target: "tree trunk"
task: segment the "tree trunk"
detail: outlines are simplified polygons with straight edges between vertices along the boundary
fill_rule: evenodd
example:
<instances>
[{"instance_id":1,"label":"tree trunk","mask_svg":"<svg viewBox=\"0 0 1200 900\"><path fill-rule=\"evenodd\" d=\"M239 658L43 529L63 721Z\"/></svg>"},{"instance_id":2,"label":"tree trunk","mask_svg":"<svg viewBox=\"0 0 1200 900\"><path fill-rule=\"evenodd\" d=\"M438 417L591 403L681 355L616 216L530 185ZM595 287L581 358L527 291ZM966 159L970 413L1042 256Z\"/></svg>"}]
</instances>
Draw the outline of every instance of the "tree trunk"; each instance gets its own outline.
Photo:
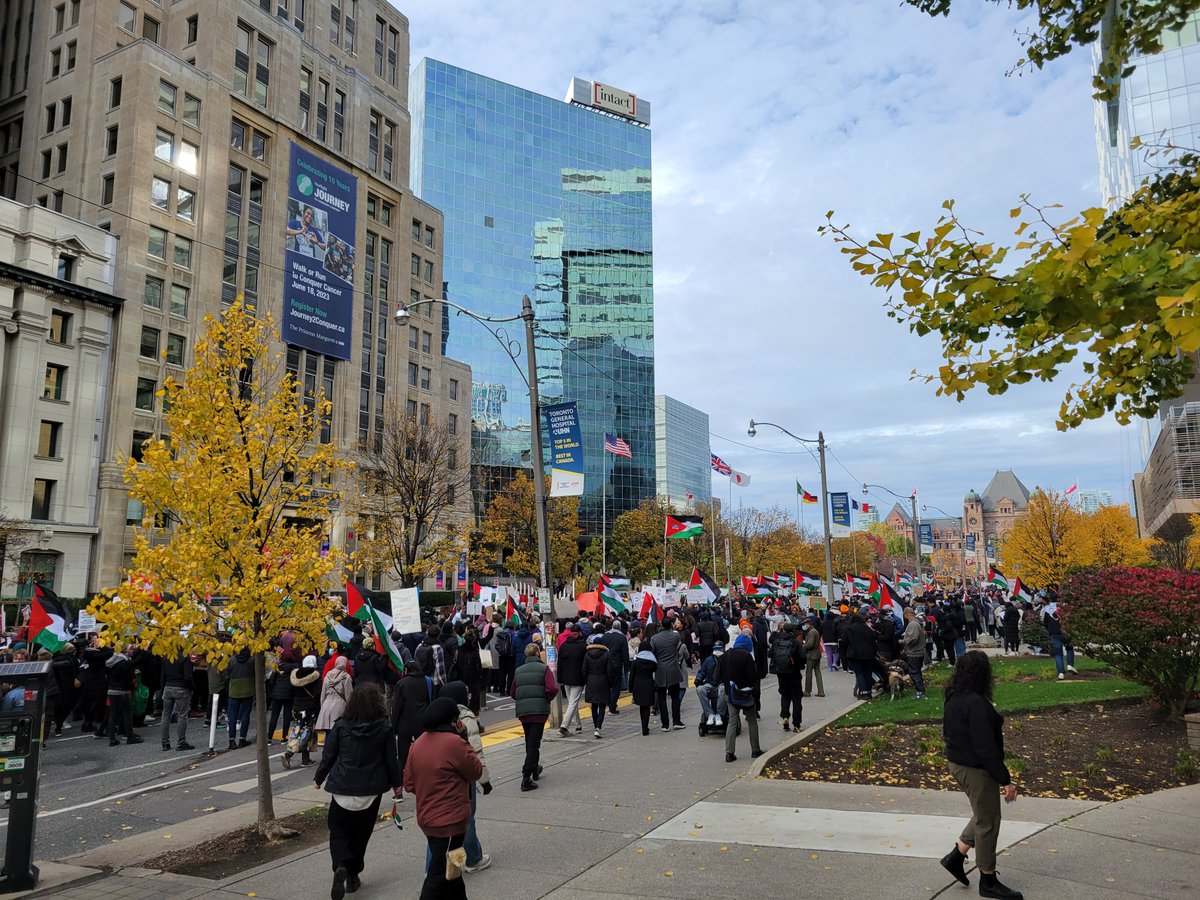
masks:
<instances>
[{"instance_id":1,"label":"tree trunk","mask_svg":"<svg viewBox=\"0 0 1200 900\"><path fill-rule=\"evenodd\" d=\"M258 830L265 838L273 840L296 836L297 832L280 825L275 816L273 800L268 741L270 737L267 733L266 664L265 654L260 652L254 656L255 687L256 770L258 815L256 825Z\"/></svg>"}]
</instances>

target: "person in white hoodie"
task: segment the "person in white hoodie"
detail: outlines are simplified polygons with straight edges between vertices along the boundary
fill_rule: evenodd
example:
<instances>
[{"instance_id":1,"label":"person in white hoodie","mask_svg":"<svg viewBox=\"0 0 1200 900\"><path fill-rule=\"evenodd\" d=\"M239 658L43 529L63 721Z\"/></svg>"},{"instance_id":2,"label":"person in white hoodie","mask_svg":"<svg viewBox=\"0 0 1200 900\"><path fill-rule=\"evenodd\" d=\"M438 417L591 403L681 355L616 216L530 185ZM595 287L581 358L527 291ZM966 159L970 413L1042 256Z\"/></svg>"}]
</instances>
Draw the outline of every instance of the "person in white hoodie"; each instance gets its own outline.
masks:
<instances>
[{"instance_id":1,"label":"person in white hoodie","mask_svg":"<svg viewBox=\"0 0 1200 900\"><path fill-rule=\"evenodd\" d=\"M491 865L491 856L483 851L476 830L475 814L479 790L486 796L491 793L492 785L482 742L480 724L476 715L468 706L469 694L466 684L460 681L446 683L441 689L438 697L448 697L458 705L459 719L464 726L468 742L479 758L482 765L482 773L478 782L470 785L471 816L465 835L463 847L466 853L466 862L462 872L469 874L481 871ZM427 852L427 866L431 863Z\"/></svg>"}]
</instances>

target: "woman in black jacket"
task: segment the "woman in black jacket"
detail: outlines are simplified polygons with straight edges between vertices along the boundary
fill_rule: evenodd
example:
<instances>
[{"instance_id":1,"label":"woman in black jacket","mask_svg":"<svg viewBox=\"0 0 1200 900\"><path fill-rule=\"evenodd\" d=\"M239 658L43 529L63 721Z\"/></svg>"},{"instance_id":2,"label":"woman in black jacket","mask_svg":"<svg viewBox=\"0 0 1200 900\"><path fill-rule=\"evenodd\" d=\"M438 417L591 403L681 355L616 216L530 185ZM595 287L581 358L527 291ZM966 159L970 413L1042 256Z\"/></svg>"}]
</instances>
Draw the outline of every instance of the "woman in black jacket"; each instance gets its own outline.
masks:
<instances>
[{"instance_id":1,"label":"woman in black jacket","mask_svg":"<svg viewBox=\"0 0 1200 900\"><path fill-rule=\"evenodd\" d=\"M940 862L963 885L970 885L964 868L968 852L974 847L981 878L980 897L1022 900L1022 894L1000 883L996 874L996 847L1001 821L1001 793L1007 803L1016 800L1016 787L1004 762L1003 719L992 704L993 675L988 657L982 651L974 650L960 656L945 689L943 733L950 772L969 799L973 814L955 846Z\"/></svg>"},{"instance_id":2,"label":"woman in black jacket","mask_svg":"<svg viewBox=\"0 0 1200 900\"><path fill-rule=\"evenodd\" d=\"M593 634L587 646L582 665L582 672L584 679L584 700L591 704L595 738L600 740L605 715L610 697L613 669L613 662L609 649L601 642L598 634Z\"/></svg>"},{"instance_id":3,"label":"woman in black jacket","mask_svg":"<svg viewBox=\"0 0 1200 900\"><path fill-rule=\"evenodd\" d=\"M858 613L851 615L846 631L846 661L856 676L855 696L861 699L870 699L872 688L871 673L874 667L877 655L875 634Z\"/></svg>"},{"instance_id":4,"label":"woman in black jacket","mask_svg":"<svg viewBox=\"0 0 1200 900\"><path fill-rule=\"evenodd\" d=\"M633 702L639 709L642 733L643 737L649 735L649 724L652 707L656 701L657 691L655 681L655 674L657 667L656 657L647 649L639 650L632 662L630 671L629 686Z\"/></svg>"},{"instance_id":5,"label":"woman in black jacket","mask_svg":"<svg viewBox=\"0 0 1200 900\"><path fill-rule=\"evenodd\" d=\"M292 718L293 690L290 679L291 673L298 668L292 649L282 649L279 654L278 668L268 680L267 689L270 713L267 733L268 735L267 744L271 745L276 727L282 713L282 740L286 742Z\"/></svg>"},{"instance_id":6,"label":"woman in black jacket","mask_svg":"<svg viewBox=\"0 0 1200 900\"><path fill-rule=\"evenodd\" d=\"M321 673L315 655L305 656L300 667L293 670L289 676L293 697L292 703L294 715L299 725L300 731L298 750L301 754L301 765L306 767L314 764L310 757L311 750L316 746L315 724L320 704L321 682ZM285 768L290 768L293 751L290 744L281 761Z\"/></svg>"},{"instance_id":7,"label":"woman in black jacket","mask_svg":"<svg viewBox=\"0 0 1200 900\"><path fill-rule=\"evenodd\" d=\"M323 786L332 796L328 814L331 859L334 872L331 899L340 900L347 891L353 893L359 889L367 846L376 822L382 793L390 788L395 796L401 796L402 772L397 758L395 737L387 715L383 696L378 684L367 682L356 686L342 716L328 733L321 759L314 776L317 789Z\"/></svg>"}]
</instances>

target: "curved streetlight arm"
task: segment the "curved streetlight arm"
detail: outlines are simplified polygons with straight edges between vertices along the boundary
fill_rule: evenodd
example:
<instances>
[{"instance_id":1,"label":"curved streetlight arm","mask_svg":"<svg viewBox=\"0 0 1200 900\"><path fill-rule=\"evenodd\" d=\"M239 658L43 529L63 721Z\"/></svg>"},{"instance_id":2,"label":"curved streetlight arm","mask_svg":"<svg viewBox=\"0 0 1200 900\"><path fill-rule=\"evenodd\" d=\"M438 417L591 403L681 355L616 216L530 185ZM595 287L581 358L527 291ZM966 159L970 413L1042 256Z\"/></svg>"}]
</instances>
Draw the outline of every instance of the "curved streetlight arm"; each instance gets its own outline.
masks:
<instances>
[{"instance_id":1,"label":"curved streetlight arm","mask_svg":"<svg viewBox=\"0 0 1200 900\"><path fill-rule=\"evenodd\" d=\"M757 426L764 425L775 428L800 443L820 443L820 437L812 439L801 438L788 430L777 424L763 421L756 421L752 419L749 424L747 433L751 437L756 436Z\"/></svg>"},{"instance_id":2,"label":"curved streetlight arm","mask_svg":"<svg viewBox=\"0 0 1200 900\"><path fill-rule=\"evenodd\" d=\"M393 317L400 321L408 317L408 310L414 307L429 304L440 303L450 307L465 315L482 322L503 323L518 321L524 319L526 314L523 309L522 313L507 317L500 317L484 316L451 301L439 298L426 297L405 305L403 301L398 303ZM530 315L533 309L529 309Z\"/></svg>"},{"instance_id":3,"label":"curved streetlight arm","mask_svg":"<svg viewBox=\"0 0 1200 900\"><path fill-rule=\"evenodd\" d=\"M520 314L508 317L493 317L480 315L454 302L442 299L427 297L407 305L402 301L398 303L394 316L396 322L402 322L409 318L409 309L421 305L441 303L480 323L495 339L517 367L517 373L528 389L530 385L526 374L522 371L519 359L521 343L516 339L510 337L505 328L493 328L490 323L503 324L526 319L524 311ZM532 308L529 314L532 318Z\"/></svg>"},{"instance_id":4,"label":"curved streetlight arm","mask_svg":"<svg viewBox=\"0 0 1200 900\"><path fill-rule=\"evenodd\" d=\"M917 506L917 495L915 491L908 496L902 496L888 488L879 484L863 483L863 494L868 495L870 487L884 491L899 500L908 500L911 505L913 525L913 545L917 571L916 576L919 582L921 578L921 562L920 533L921 525L919 512Z\"/></svg>"}]
</instances>

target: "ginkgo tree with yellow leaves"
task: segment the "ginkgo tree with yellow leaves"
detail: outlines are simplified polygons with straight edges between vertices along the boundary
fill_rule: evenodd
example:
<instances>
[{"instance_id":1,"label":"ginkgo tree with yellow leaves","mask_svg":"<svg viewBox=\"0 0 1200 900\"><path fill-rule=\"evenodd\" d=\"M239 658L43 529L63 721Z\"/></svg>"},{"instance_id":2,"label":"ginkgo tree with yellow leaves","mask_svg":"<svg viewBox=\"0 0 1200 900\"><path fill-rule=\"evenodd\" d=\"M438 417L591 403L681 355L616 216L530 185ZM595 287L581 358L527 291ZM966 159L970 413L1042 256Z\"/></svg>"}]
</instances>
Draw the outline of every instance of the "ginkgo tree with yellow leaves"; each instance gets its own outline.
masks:
<instances>
[{"instance_id":1,"label":"ginkgo tree with yellow leaves","mask_svg":"<svg viewBox=\"0 0 1200 900\"><path fill-rule=\"evenodd\" d=\"M208 316L206 334L195 347L193 364L180 380L167 379L160 393L166 409L164 436L144 443L141 461L126 460L124 475L130 497L144 505L144 520L135 530L135 552L126 581L97 597L89 608L105 626L100 639L123 646L135 642L158 656L171 659L180 653L197 653L218 669L245 647L254 657L259 831L268 837L287 832L275 822L266 739L266 654L273 638L290 629L300 647L318 648L336 604L323 593L332 574L341 571L342 559L336 547L321 552L332 510L339 504L338 475L347 466L334 445L318 440L331 405L322 395L301 398L295 378L286 370L272 319L256 317L239 302L218 317Z\"/></svg>"}]
</instances>

